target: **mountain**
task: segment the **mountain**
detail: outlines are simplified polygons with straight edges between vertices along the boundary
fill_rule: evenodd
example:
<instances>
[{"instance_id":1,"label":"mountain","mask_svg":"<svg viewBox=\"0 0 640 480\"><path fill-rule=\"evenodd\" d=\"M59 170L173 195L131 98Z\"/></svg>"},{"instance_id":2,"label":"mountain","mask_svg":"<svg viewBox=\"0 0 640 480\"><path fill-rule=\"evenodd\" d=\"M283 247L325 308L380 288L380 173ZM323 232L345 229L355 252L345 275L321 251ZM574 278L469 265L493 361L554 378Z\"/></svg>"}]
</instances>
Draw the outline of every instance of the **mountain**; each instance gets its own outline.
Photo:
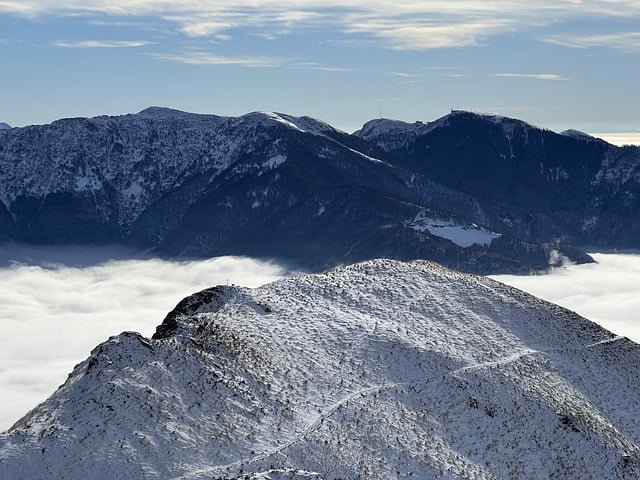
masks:
<instances>
[{"instance_id":1,"label":"mountain","mask_svg":"<svg viewBox=\"0 0 640 480\"><path fill-rule=\"evenodd\" d=\"M0 122L0 130L7 130L11 128L11 126L5 123Z\"/></svg>"},{"instance_id":2,"label":"mountain","mask_svg":"<svg viewBox=\"0 0 640 480\"><path fill-rule=\"evenodd\" d=\"M640 248L639 168L640 148L613 146L585 135L556 134L513 119L457 111L433 122L409 124L390 120L373 120L352 136L316 119L259 111L235 118L192 114L153 106L132 116L63 119L48 125L9 129L0 136L0 239L42 244L123 243L178 257L233 254L272 258L315 270L370 258L431 259L452 267L476 273L531 272L568 259L575 262L592 261L577 245L616 248Z\"/></svg>"},{"instance_id":3,"label":"mountain","mask_svg":"<svg viewBox=\"0 0 640 480\"><path fill-rule=\"evenodd\" d=\"M569 130L559 134L510 118L454 110L451 114L428 124L400 124L396 121L392 127L383 120L373 120L354 134L371 142L386 152L385 159L405 168L413 169L450 188L472 195L484 208L486 228L498 232L508 230L513 236L535 242L556 238L570 244L589 245L604 248L637 248L640 244L640 146L617 147L575 130Z\"/></svg>"},{"instance_id":4,"label":"mountain","mask_svg":"<svg viewBox=\"0 0 640 480\"><path fill-rule=\"evenodd\" d=\"M372 260L319 274L286 279L255 289L221 286L198 292L179 303L149 339L128 331L96 347L53 395L0 436L0 477L15 480L37 478L94 479L104 478L259 479L415 478L508 479L637 479L640 474L640 408L636 398L640 387L640 346L608 332L576 314L489 279L456 272L426 261Z\"/></svg>"}]
</instances>

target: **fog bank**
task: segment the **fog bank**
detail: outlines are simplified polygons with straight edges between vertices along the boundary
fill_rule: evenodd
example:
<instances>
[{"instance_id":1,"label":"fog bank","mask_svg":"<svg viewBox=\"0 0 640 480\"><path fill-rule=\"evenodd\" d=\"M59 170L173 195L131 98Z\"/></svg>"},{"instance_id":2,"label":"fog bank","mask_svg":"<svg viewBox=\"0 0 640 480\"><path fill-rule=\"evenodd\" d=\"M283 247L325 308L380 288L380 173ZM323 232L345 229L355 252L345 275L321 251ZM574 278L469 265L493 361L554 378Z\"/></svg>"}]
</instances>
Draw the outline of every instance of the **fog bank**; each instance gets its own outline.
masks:
<instances>
[{"instance_id":1,"label":"fog bank","mask_svg":"<svg viewBox=\"0 0 640 480\"><path fill-rule=\"evenodd\" d=\"M3 330L0 336L0 431L8 428L29 410L48 397L64 381L74 365L85 359L96 345L123 331L132 330L150 337L164 317L183 297L209 286L227 283L254 287L292 274L287 269L275 264L245 258L223 257L207 260L176 262L145 258L142 254L118 248L68 248L48 249L0 245L0 324ZM497 276L493 278L575 311L614 332L640 342L640 255L592 254L598 264L562 267L549 275L529 276Z\"/></svg>"},{"instance_id":2,"label":"fog bank","mask_svg":"<svg viewBox=\"0 0 640 480\"><path fill-rule=\"evenodd\" d=\"M0 431L7 429L29 410L48 397L67 377L74 365L84 360L95 346L113 335L132 330L151 336L166 314L185 296L210 286L229 283L250 287L262 285L287 275L287 270L275 264L237 257L221 257L208 260L176 262L145 258L120 248L47 249L4 245L0 247L0 323L2 330L0 337Z\"/></svg>"},{"instance_id":3,"label":"fog bank","mask_svg":"<svg viewBox=\"0 0 640 480\"><path fill-rule=\"evenodd\" d=\"M572 310L617 334L627 337L640 344L640 254L610 254L592 253L591 256L596 260L597 264L571 265L556 269L549 275L521 276L503 275L491 277L495 279Z\"/></svg>"}]
</instances>

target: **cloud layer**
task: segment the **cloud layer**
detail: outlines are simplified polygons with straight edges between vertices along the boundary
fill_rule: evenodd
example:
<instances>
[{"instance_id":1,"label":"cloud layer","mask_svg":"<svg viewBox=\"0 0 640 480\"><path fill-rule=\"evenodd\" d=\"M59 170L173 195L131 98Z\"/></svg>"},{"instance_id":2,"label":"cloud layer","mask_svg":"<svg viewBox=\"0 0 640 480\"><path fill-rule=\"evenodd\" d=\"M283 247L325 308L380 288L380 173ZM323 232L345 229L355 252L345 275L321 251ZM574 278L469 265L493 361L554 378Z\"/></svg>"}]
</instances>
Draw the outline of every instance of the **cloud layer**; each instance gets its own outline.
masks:
<instances>
[{"instance_id":1,"label":"cloud layer","mask_svg":"<svg viewBox=\"0 0 640 480\"><path fill-rule=\"evenodd\" d=\"M171 262L144 258L132 259L132 252L110 249L57 249L3 248L0 252L0 323L3 329L0 344L0 430L6 429L30 409L50 395L77 363L85 359L92 348L112 335L132 329L150 337L166 314L185 296L212 285L230 283L256 287L291 273L277 265L244 258L222 257L205 261ZM615 332L640 342L640 320L637 315L640 310L640 255L593 254L598 264L565 267L543 276L497 276L496 279L573 310Z\"/></svg>"},{"instance_id":2,"label":"cloud layer","mask_svg":"<svg viewBox=\"0 0 640 480\"><path fill-rule=\"evenodd\" d=\"M68 265L53 263L52 252L20 250L14 252L13 256L28 263L8 265L6 260L13 254L4 248L0 260L0 324L3 330L0 341L0 431L4 430L49 395L62 383L75 364L85 359L94 347L112 335L131 330L150 336L166 314L185 296L212 285L230 283L246 286L258 286L286 275L286 270L276 265L244 258L223 257L197 262L170 262L148 259L126 260L125 252L84 249L74 261L73 251L60 251L54 256ZM105 261L110 255L121 259Z\"/></svg>"},{"instance_id":3,"label":"cloud layer","mask_svg":"<svg viewBox=\"0 0 640 480\"><path fill-rule=\"evenodd\" d=\"M491 277L498 280L570 309L599 324L616 334L626 336L636 342L640 343L640 268L640 255L626 254L591 254L598 263L586 265L576 265L555 269L551 275L527 276L517 276L503 275Z\"/></svg>"}]
</instances>

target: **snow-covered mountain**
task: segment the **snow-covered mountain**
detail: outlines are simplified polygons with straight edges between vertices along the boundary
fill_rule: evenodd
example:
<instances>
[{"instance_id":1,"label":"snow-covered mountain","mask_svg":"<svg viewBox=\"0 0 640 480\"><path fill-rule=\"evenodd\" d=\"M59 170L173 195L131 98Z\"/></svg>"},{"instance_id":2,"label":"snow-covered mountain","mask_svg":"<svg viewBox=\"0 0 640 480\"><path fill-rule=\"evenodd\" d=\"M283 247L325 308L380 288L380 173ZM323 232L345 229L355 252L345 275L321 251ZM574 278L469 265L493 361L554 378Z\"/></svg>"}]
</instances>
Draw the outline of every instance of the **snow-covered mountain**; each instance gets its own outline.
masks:
<instances>
[{"instance_id":1,"label":"snow-covered mountain","mask_svg":"<svg viewBox=\"0 0 640 480\"><path fill-rule=\"evenodd\" d=\"M11 129L11 126L6 123L0 122L0 130L6 130Z\"/></svg>"},{"instance_id":2,"label":"snow-covered mountain","mask_svg":"<svg viewBox=\"0 0 640 480\"><path fill-rule=\"evenodd\" d=\"M381 119L369 122L351 136L313 118L257 111L237 118L192 114L153 106L133 116L63 119L48 125L8 129L0 135L0 239L31 243L58 244L121 242L173 256L206 256L232 254L277 258L307 268L319 269L369 258L431 259L458 269L481 273L528 272L565 257L577 262L591 261L587 254L567 245L591 245L610 248L640 247L640 148L621 148L581 135L557 134L514 119L456 111L434 122L413 124Z\"/></svg>"},{"instance_id":3,"label":"snow-covered mountain","mask_svg":"<svg viewBox=\"0 0 640 480\"><path fill-rule=\"evenodd\" d=\"M575 245L593 245L603 248L638 248L640 235L640 147L617 147L575 130L569 130L559 134L512 118L462 111L453 111L448 115L428 124L388 124L383 120L373 120L354 133L387 152L382 157L399 166L416 170L447 187L472 195L484 208L483 227L496 232L508 231L512 236L534 242L556 238Z\"/></svg>"},{"instance_id":4,"label":"snow-covered mountain","mask_svg":"<svg viewBox=\"0 0 640 480\"><path fill-rule=\"evenodd\" d=\"M374 260L318 274L287 279L255 289L219 286L197 293L179 303L149 340L131 332L115 336L94 349L88 359L75 367L65 384L0 437L0 477L14 480L40 478L90 479L115 478L387 479L392 478L533 479L637 479L640 474L640 408L636 398L640 387L640 346L614 335L575 314L489 279L455 272L426 261L405 263L389 260Z\"/></svg>"}]
</instances>

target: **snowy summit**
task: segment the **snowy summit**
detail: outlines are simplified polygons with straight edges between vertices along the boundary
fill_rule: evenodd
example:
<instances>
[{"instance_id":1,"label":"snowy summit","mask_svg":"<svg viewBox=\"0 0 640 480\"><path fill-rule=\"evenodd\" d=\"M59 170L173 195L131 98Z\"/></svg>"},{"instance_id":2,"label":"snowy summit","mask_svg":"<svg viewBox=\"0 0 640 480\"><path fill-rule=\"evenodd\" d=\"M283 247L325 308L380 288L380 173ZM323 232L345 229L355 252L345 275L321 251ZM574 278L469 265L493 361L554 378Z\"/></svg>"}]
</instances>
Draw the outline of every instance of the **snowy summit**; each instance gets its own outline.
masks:
<instances>
[{"instance_id":1,"label":"snowy summit","mask_svg":"<svg viewBox=\"0 0 640 480\"><path fill-rule=\"evenodd\" d=\"M111 338L94 349L53 395L0 436L0 478L23 479L175 478L328 479L450 478L475 479L637 479L639 475L640 409L636 396L640 388L640 347L627 339L618 337L575 314L489 279L455 272L423 260L409 263L377 259L319 274L287 279L255 289L216 287L191 295L170 312L151 340L129 332Z\"/></svg>"}]
</instances>

